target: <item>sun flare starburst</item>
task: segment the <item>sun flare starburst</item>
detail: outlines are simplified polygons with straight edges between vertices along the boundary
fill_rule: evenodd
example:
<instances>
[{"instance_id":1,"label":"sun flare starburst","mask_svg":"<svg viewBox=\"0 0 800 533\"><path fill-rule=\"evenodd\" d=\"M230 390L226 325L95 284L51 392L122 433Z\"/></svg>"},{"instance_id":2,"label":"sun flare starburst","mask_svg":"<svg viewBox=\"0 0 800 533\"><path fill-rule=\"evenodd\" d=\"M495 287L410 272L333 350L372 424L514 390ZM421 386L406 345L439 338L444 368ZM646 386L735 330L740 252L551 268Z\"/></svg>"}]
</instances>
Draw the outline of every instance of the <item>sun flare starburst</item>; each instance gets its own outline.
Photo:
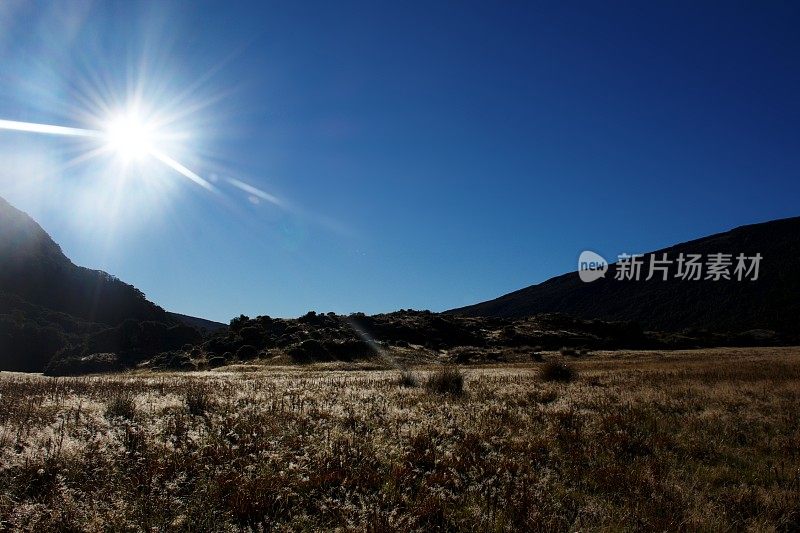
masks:
<instances>
[{"instance_id":1,"label":"sun flare starburst","mask_svg":"<svg viewBox=\"0 0 800 533\"><path fill-rule=\"evenodd\" d=\"M123 84L114 78L113 72L93 71L75 81L71 94L71 104L37 110L43 116L60 118L31 122L0 118L0 131L63 138L64 142L55 145L52 152L27 151L29 161L46 161L35 176L37 183L54 178L50 181L53 197L71 195L73 204L80 204L81 208L75 210L75 219L90 226L103 220L103 227L132 225L152 217L141 217L142 213L169 212L163 209L177 197L187 183L210 193L220 202L226 202L224 188L231 187L238 196L243 192L251 203L265 202L293 215L313 218L283 199L252 185L232 173L238 172L219 162L225 158L207 147L209 142L225 127L227 116L209 107L222 103L227 90L212 90L209 80L216 69L181 88L166 83L163 72L147 69L148 61L143 61L139 67L132 67L135 76ZM32 187L33 180L18 180L19 188ZM59 180L66 175L76 179Z\"/></svg>"},{"instance_id":2,"label":"sun flare starburst","mask_svg":"<svg viewBox=\"0 0 800 533\"><path fill-rule=\"evenodd\" d=\"M157 116L144 114L135 107L131 105L126 111L114 114L104 121L99 121L102 125L101 129L91 129L77 128L55 125L4 120L0 120L0 129L42 134L85 137L100 142L101 146L92 150L76 159L80 161L96 157L103 153L112 153L122 164L123 169L133 162L139 163L156 162L160 163L162 169L170 169L209 191L215 191L214 186L208 181L166 152L162 144L170 144L165 141L177 136L157 128L159 121Z\"/></svg>"},{"instance_id":3,"label":"sun flare starburst","mask_svg":"<svg viewBox=\"0 0 800 533\"><path fill-rule=\"evenodd\" d=\"M108 125L105 131L105 138L109 149L122 158L124 162L133 161L139 161L146 157L151 155L154 149L154 142L157 135L153 127L134 112L129 112L115 117Z\"/></svg>"}]
</instances>

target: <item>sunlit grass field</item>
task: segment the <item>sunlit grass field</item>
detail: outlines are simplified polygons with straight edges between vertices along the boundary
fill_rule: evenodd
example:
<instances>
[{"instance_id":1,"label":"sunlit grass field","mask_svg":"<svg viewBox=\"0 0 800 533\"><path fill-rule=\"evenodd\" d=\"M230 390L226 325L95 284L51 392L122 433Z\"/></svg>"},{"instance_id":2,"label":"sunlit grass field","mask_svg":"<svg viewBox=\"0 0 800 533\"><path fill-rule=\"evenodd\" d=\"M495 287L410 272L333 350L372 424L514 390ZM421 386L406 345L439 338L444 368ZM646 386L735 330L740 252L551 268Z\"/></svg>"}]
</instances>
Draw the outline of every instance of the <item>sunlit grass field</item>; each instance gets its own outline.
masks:
<instances>
[{"instance_id":1,"label":"sunlit grass field","mask_svg":"<svg viewBox=\"0 0 800 533\"><path fill-rule=\"evenodd\" d=\"M0 372L0 529L107 531L256 530L429 531L719 530L794 531L800 528L800 348L767 348L666 352L599 352L574 358L546 352L541 362L462 368L463 391L425 387L433 366L415 368L403 375L399 370L335 370L323 367L237 366L209 372L162 374L138 373L59 379ZM545 380L540 369L549 361L565 361L576 372L571 381Z\"/></svg>"}]
</instances>

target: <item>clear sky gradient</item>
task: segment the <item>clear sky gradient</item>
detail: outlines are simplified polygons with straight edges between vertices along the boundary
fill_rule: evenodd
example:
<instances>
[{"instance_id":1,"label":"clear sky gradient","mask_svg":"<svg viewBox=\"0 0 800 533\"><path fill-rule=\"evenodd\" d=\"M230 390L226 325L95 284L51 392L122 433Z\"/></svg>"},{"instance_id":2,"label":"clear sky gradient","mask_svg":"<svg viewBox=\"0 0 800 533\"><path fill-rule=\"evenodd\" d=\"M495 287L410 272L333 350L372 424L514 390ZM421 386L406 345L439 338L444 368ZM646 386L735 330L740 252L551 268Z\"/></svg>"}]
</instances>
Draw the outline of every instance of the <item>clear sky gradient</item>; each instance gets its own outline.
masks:
<instances>
[{"instance_id":1,"label":"clear sky gradient","mask_svg":"<svg viewBox=\"0 0 800 533\"><path fill-rule=\"evenodd\" d=\"M169 310L224 321L238 314L296 316L309 310L372 313L407 308L442 310L492 298L576 268L578 253L587 248L613 258L620 252L643 252L745 224L800 215L800 4L791 2L399 2L29 2L0 2L0 119L92 128L108 109L124 108L138 89L143 103L173 117L181 138L169 145L170 155L215 186L216 194L152 162L124 170L101 157L73 161L88 150L85 140L0 130L0 194L38 220L77 264L106 270L143 290L150 299Z\"/></svg>"}]
</instances>

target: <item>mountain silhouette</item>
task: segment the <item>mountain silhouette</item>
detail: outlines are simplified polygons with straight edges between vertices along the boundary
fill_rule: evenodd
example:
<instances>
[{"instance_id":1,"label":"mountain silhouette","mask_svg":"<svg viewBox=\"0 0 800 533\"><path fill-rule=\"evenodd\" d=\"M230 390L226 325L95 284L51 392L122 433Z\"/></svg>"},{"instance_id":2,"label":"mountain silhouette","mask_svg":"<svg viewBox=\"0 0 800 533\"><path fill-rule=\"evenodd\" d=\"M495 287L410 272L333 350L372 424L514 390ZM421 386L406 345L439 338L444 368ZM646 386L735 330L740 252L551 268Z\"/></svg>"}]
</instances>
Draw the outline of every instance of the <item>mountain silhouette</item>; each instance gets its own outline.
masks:
<instances>
[{"instance_id":1,"label":"mountain silhouette","mask_svg":"<svg viewBox=\"0 0 800 533\"><path fill-rule=\"evenodd\" d=\"M147 300L141 291L105 272L76 266L64 254L58 244L29 216L0 197L0 369L23 370L41 370L56 351L90 333L122 324L126 320L159 322L173 325L177 321L158 306Z\"/></svg>"},{"instance_id":2,"label":"mountain silhouette","mask_svg":"<svg viewBox=\"0 0 800 533\"><path fill-rule=\"evenodd\" d=\"M643 254L640 280L615 280L621 263L611 264L606 276L589 283L582 282L577 272L562 275L488 301L452 310L446 313L468 316L520 317L553 312L563 313L581 318L637 322L644 328L663 331L700 330L724 332L741 332L761 329L774 331L796 338L800 335L800 216L739 227L732 230ZM677 258L682 254L702 254L701 264L706 268L711 254L731 254L728 274L732 279L705 279L708 273L707 268L702 271L700 281L677 278ZM758 280L752 280L754 272L739 281L735 272L739 253L748 258L760 253ZM667 281L662 280L662 273L656 270L652 279L647 280L651 258L662 259L665 252L671 263ZM749 269L753 261L747 261L746 265Z\"/></svg>"},{"instance_id":3,"label":"mountain silhouette","mask_svg":"<svg viewBox=\"0 0 800 533\"><path fill-rule=\"evenodd\" d=\"M179 322L192 327L200 331L204 331L208 333L214 333L218 331L227 329L229 325L218 322L202 318L182 314L171 312L167 313L173 318Z\"/></svg>"},{"instance_id":4,"label":"mountain silhouette","mask_svg":"<svg viewBox=\"0 0 800 533\"><path fill-rule=\"evenodd\" d=\"M63 312L86 321L114 325L126 319L171 321L165 311L145 298L141 291L105 272L76 266L63 253L58 244L30 217L0 197L0 293L14 295L27 302L56 311Z\"/></svg>"}]
</instances>

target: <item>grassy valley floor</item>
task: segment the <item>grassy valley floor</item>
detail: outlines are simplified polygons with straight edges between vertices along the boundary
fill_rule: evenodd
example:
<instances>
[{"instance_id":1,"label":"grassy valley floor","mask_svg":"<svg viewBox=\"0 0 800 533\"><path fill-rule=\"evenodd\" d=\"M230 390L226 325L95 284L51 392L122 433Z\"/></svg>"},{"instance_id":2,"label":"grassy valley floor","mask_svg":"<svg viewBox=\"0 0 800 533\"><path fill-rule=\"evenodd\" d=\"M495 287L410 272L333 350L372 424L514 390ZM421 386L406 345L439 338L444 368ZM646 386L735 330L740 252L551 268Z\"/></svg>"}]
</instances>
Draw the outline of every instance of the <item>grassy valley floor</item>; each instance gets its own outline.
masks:
<instances>
[{"instance_id":1,"label":"grassy valley floor","mask_svg":"<svg viewBox=\"0 0 800 533\"><path fill-rule=\"evenodd\" d=\"M142 372L76 378L0 373L0 529L108 531L193 530L403 530L560 531L587 530L714 530L796 531L800 526L800 348L766 348L657 352L599 352L576 358L544 352L545 361L463 368L463 393L438 393L424 386L435 367L418 367L403 377L398 370L337 370L324 366L284 367L249 365L204 372L161 374ZM540 370L549 362L564 360L578 373L570 382L545 381Z\"/></svg>"}]
</instances>

